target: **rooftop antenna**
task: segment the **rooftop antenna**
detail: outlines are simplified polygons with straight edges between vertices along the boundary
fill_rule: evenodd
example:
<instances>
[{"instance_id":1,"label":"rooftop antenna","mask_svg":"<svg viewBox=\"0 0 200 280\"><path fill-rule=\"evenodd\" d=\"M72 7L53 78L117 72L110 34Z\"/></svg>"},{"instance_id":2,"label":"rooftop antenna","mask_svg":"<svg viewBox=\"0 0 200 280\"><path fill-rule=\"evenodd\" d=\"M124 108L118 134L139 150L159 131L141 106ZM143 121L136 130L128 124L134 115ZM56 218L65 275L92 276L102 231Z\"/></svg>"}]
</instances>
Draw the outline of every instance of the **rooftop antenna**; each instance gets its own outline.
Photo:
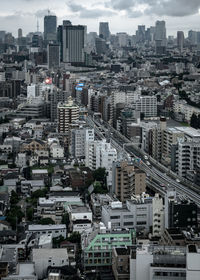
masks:
<instances>
[{"instance_id":1,"label":"rooftop antenna","mask_svg":"<svg viewBox=\"0 0 200 280\"><path fill-rule=\"evenodd\" d=\"M50 14L50 9L48 9L48 17Z\"/></svg>"},{"instance_id":2,"label":"rooftop antenna","mask_svg":"<svg viewBox=\"0 0 200 280\"><path fill-rule=\"evenodd\" d=\"M39 32L39 21L37 17L37 32Z\"/></svg>"}]
</instances>

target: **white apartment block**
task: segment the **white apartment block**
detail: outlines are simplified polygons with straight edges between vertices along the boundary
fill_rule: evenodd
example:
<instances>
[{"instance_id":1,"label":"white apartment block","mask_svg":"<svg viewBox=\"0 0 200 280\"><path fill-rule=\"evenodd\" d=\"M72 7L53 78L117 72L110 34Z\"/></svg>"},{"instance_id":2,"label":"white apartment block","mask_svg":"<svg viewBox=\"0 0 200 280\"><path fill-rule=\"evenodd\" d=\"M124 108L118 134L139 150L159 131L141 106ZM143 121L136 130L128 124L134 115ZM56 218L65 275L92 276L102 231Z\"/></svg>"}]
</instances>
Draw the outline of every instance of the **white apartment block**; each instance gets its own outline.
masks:
<instances>
[{"instance_id":1,"label":"white apartment block","mask_svg":"<svg viewBox=\"0 0 200 280\"><path fill-rule=\"evenodd\" d=\"M199 113L200 115L200 109L194 107L190 105L189 105L183 101L178 101L180 102L175 102L173 108L174 113L180 113L184 114L186 122L190 122L191 118L193 114L193 113L198 115Z\"/></svg>"},{"instance_id":2,"label":"white apartment block","mask_svg":"<svg viewBox=\"0 0 200 280\"><path fill-rule=\"evenodd\" d=\"M56 159L64 158L64 148L59 145L60 144L54 143L50 146L50 153L53 158Z\"/></svg>"},{"instance_id":3,"label":"white apartment block","mask_svg":"<svg viewBox=\"0 0 200 280\"><path fill-rule=\"evenodd\" d=\"M112 184L112 165L117 159L117 153L116 149L112 147L110 143L106 143L105 139L101 141L95 141L86 143L85 156L85 160L86 166L93 170L94 170L100 167L105 168L108 173L107 180L107 184L110 185Z\"/></svg>"},{"instance_id":4,"label":"white apartment block","mask_svg":"<svg viewBox=\"0 0 200 280\"><path fill-rule=\"evenodd\" d=\"M144 114L145 117L156 117L157 115L157 100L156 96L140 96L138 100L135 105L136 105L136 110L139 111Z\"/></svg>"},{"instance_id":5,"label":"white apartment block","mask_svg":"<svg viewBox=\"0 0 200 280\"><path fill-rule=\"evenodd\" d=\"M94 129L85 128L81 128L79 129L73 129L71 132L71 154L76 158L86 157L85 156L86 143L88 143L94 141Z\"/></svg>"},{"instance_id":6,"label":"white apartment block","mask_svg":"<svg viewBox=\"0 0 200 280\"><path fill-rule=\"evenodd\" d=\"M153 236L161 236L164 231L164 225L165 221L164 216L164 210L163 199L158 196L160 195L156 194L155 193L155 197L153 199L153 204L152 202L153 208L153 221L152 232Z\"/></svg>"}]
</instances>

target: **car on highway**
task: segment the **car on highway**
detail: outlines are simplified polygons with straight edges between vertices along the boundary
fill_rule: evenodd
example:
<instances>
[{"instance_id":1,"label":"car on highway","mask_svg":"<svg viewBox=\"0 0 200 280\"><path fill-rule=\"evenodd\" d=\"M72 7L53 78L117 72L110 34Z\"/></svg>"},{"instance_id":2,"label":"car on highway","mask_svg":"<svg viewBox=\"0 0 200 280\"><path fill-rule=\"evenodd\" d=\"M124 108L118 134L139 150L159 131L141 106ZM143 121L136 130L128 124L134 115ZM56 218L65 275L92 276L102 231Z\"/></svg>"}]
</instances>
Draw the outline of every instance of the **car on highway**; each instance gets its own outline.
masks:
<instances>
[{"instance_id":1,"label":"car on highway","mask_svg":"<svg viewBox=\"0 0 200 280\"><path fill-rule=\"evenodd\" d=\"M146 163L150 168L151 165L149 161L147 161Z\"/></svg>"}]
</instances>

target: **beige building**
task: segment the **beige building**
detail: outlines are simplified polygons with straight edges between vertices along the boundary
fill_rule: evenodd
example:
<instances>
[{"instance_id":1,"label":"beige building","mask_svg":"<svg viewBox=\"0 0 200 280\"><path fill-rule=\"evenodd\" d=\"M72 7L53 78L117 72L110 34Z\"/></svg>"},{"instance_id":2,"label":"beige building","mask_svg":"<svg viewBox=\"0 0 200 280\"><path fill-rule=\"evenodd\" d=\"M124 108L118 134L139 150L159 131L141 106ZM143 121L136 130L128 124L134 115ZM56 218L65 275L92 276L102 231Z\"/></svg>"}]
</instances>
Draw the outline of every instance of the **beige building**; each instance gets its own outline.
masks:
<instances>
[{"instance_id":1,"label":"beige building","mask_svg":"<svg viewBox=\"0 0 200 280\"><path fill-rule=\"evenodd\" d=\"M121 202L125 202L126 200L131 198L132 195L138 195L146 191L146 174L142 171L133 165L133 164L126 161L120 161L122 162L117 162L113 164L113 178L112 183L113 187L113 191Z\"/></svg>"},{"instance_id":2,"label":"beige building","mask_svg":"<svg viewBox=\"0 0 200 280\"><path fill-rule=\"evenodd\" d=\"M127 248L113 248L112 253L112 268L115 280L129 280L130 278L129 262L130 254L130 250Z\"/></svg>"},{"instance_id":3,"label":"beige building","mask_svg":"<svg viewBox=\"0 0 200 280\"><path fill-rule=\"evenodd\" d=\"M70 130L70 125L79 119L79 107L75 104L74 104L71 95L68 99L68 103L59 103L58 106L58 132L63 133L68 133Z\"/></svg>"}]
</instances>

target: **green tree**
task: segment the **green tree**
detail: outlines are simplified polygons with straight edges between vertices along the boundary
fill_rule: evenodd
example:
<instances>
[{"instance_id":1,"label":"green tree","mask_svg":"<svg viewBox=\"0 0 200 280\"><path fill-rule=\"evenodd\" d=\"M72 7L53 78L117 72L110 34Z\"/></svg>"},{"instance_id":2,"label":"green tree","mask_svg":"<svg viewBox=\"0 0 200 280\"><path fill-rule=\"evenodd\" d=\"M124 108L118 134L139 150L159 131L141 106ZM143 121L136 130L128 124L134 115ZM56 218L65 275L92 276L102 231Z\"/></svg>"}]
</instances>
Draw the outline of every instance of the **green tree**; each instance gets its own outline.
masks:
<instances>
[{"instance_id":1,"label":"green tree","mask_svg":"<svg viewBox=\"0 0 200 280\"><path fill-rule=\"evenodd\" d=\"M79 243L80 245L81 240L81 236L79 232L74 232L67 238L67 242L68 241L72 243Z\"/></svg>"},{"instance_id":2,"label":"green tree","mask_svg":"<svg viewBox=\"0 0 200 280\"><path fill-rule=\"evenodd\" d=\"M200 129L200 113L198 116L197 123L198 125L198 129Z\"/></svg>"},{"instance_id":3,"label":"green tree","mask_svg":"<svg viewBox=\"0 0 200 280\"><path fill-rule=\"evenodd\" d=\"M60 248L60 243L64 241L65 239L61 234L60 236L53 238L53 247L56 248Z\"/></svg>"},{"instance_id":4,"label":"green tree","mask_svg":"<svg viewBox=\"0 0 200 280\"><path fill-rule=\"evenodd\" d=\"M10 202L11 205L16 205L19 201L20 200L18 194L14 191L12 189L11 193Z\"/></svg>"},{"instance_id":5,"label":"green tree","mask_svg":"<svg viewBox=\"0 0 200 280\"><path fill-rule=\"evenodd\" d=\"M102 184L101 183L97 181L97 182L94 183L94 191L93 192L97 194L97 193L102 194L104 194L108 192L107 188L102 186Z\"/></svg>"},{"instance_id":6,"label":"green tree","mask_svg":"<svg viewBox=\"0 0 200 280\"><path fill-rule=\"evenodd\" d=\"M47 188L45 188L41 190L36 190L36 191L32 193L31 197L32 199L36 198L37 199L41 197L45 197L48 191Z\"/></svg>"},{"instance_id":7,"label":"green tree","mask_svg":"<svg viewBox=\"0 0 200 280\"><path fill-rule=\"evenodd\" d=\"M40 220L39 223L39 224L46 225L51 224L55 224L55 222L50 218L44 218Z\"/></svg>"},{"instance_id":8,"label":"green tree","mask_svg":"<svg viewBox=\"0 0 200 280\"><path fill-rule=\"evenodd\" d=\"M27 209L27 217L29 221L32 221L33 219L34 211L35 210L31 207Z\"/></svg>"},{"instance_id":9,"label":"green tree","mask_svg":"<svg viewBox=\"0 0 200 280\"><path fill-rule=\"evenodd\" d=\"M199 125L198 124L198 118L196 114L194 112L191 117L190 123L191 127L196 128L197 129Z\"/></svg>"},{"instance_id":10,"label":"green tree","mask_svg":"<svg viewBox=\"0 0 200 280\"><path fill-rule=\"evenodd\" d=\"M105 168L101 168L101 167L97 169L93 172L93 177L95 181L104 181L106 176L106 169Z\"/></svg>"},{"instance_id":11,"label":"green tree","mask_svg":"<svg viewBox=\"0 0 200 280\"><path fill-rule=\"evenodd\" d=\"M67 213L66 213L62 216L62 220L61 223L66 225L67 229L68 227L70 222L69 218L69 214Z\"/></svg>"},{"instance_id":12,"label":"green tree","mask_svg":"<svg viewBox=\"0 0 200 280\"><path fill-rule=\"evenodd\" d=\"M21 211L21 207L15 205L14 207L13 205L9 211L8 210L6 216L6 220L10 223L13 229L16 229L16 225L20 223L21 222L23 217L24 217L24 213Z\"/></svg>"}]
</instances>

